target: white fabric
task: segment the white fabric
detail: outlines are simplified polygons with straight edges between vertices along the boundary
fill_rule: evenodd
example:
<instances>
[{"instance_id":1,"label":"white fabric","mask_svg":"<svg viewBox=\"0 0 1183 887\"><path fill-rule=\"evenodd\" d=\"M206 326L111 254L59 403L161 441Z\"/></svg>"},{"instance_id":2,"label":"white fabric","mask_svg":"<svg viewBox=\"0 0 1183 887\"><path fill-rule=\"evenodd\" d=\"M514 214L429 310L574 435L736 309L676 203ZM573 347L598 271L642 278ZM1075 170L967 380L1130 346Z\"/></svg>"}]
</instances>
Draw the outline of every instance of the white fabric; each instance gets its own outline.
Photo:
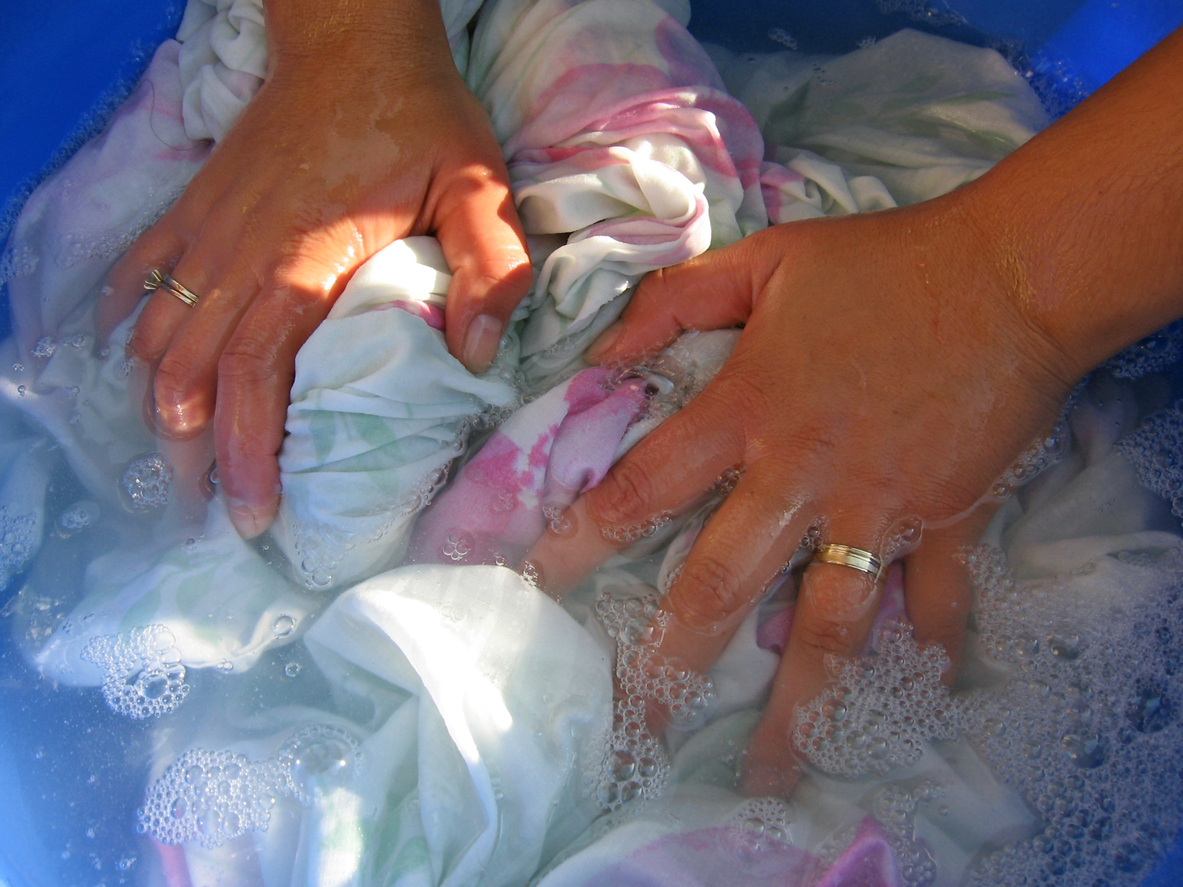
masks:
<instances>
[{"instance_id":1,"label":"white fabric","mask_svg":"<svg viewBox=\"0 0 1183 887\"><path fill-rule=\"evenodd\" d=\"M262 0L189 0L177 36L182 45L179 62L184 94L182 109L186 134L193 140L220 140L261 85L267 71L267 49Z\"/></svg>"},{"instance_id":2,"label":"white fabric","mask_svg":"<svg viewBox=\"0 0 1183 887\"><path fill-rule=\"evenodd\" d=\"M359 703L343 718L327 698L327 710L301 706L269 709L260 716L235 720L239 699L211 714L195 734L181 737L166 758L189 746L222 746L224 735L242 736L229 747L252 763L265 761L303 726L356 743L342 767L323 769L300 804L285 795L284 781L272 782L268 790L280 798L267 831L233 837L221 846L187 846L192 871L220 877L235 871L234 882L303 885L522 885L556 851L585 829L597 813L586 779L598 769L611 719L611 682L607 654L565 612L512 571L503 568L419 566L383 573L342 594L304 638L323 678ZM185 790L177 784L161 801L168 810ZM291 770L297 785L309 786L309 777ZM303 773L317 774L315 760Z\"/></svg>"},{"instance_id":3,"label":"white fabric","mask_svg":"<svg viewBox=\"0 0 1183 887\"><path fill-rule=\"evenodd\" d=\"M509 370L517 355L504 348L491 371L476 378L448 353L442 332L397 305L428 305L442 302L451 278L437 240L421 237L400 241L379 252L356 273L327 318L304 345L298 356L280 463L284 489L279 514L271 532L303 584L318 589L351 583L402 561L414 517L431 498L433 481L464 446L473 419L491 408L509 409L518 397Z\"/></svg>"},{"instance_id":4,"label":"white fabric","mask_svg":"<svg viewBox=\"0 0 1183 887\"><path fill-rule=\"evenodd\" d=\"M95 686L108 677L117 663L95 663L91 643L103 638L141 660L147 659L129 638L134 629L154 626L166 628L176 652L176 661L186 668L218 668L225 672L249 669L267 648L293 641L328 602L321 596L300 592L235 532L220 501L212 501L204 528L186 545L169 539L162 544L140 536L136 547L126 545L93 560L86 568L79 607L35 654L41 671L66 684ZM134 679L148 663L140 662L128 667L128 676Z\"/></svg>"},{"instance_id":5,"label":"white fabric","mask_svg":"<svg viewBox=\"0 0 1183 887\"><path fill-rule=\"evenodd\" d=\"M735 791L734 757L754 724L777 659L758 643L762 612L747 620L712 672L720 703L701 730L678 741L668 794L632 819L599 815L589 799L602 775L613 700L608 640L594 618L595 582L560 608L508 570L492 567L402 567L367 578L398 560L416 509L436 473L459 450L474 416L516 403L517 331L510 331L493 374L475 379L450 358L430 320L442 306L450 275L431 239L395 243L359 271L327 320L300 352L284 450L282 514L269 539L242 543L217 498L196 523L180 495L151 520L125 510L118 474L131 458L166 446L141 427L137 383L119 355L132 320L115 333L110 353L94 352L92 302L115 253L166 205L206 156L193 139L219 138L252 93L266 65L257 3L192 1L180 36L159 50L144 86L102 135L32 197L13 234L15 338L4 344L0 392L13 423L1 446L0 510L28 521L27 557L0 562L0 570L29 572L13 607L20 646L49 679L129 694L137 716L161 715L152 781L170 792L166 768L188 751L239 753L276 779L280 798L269 818L204 845L187 837L181 858L193 883L324 885L419 884L583 884L653 839L732 824L752 810ZM539 275L519 318L525 375L534 389L571 374L589 338L617 315L643 272L733 241L775 219L866 211L941 193L971 178L1042 125L1036 99L995 54L908 32L820 66L791 54L731 63L727 81L747 100L782 162L761 167L763 144L700 50L680 31L685 5L618 0L506 0L485 12L466 70L501 136ZM1005 548L1020 582L1060 581L1066 590L1007 629L1043 632L1050 615L1107 614L1115 602L1156 605L1164 573L1128 559L1129 552L1177 548L1179 528L1102 431L1112 416L1080 409L1077 451L1000 512L989 537ZM913 769L847 785L813 773L787 813L787 840L804 852L823 852L874 808L873 792L928 779L943 788L947 814L924 808L908 826L938 856L939 885L957 883L975 852L1029 834L1034 820L1017 795L985 767L1007 767L980 729L981 750L933 741ZM95 502L104 540L90 549L44 531L60 517L45 500L57 443L79 489ZM670 579L660 546L684 555L693 525L672 542L660 536L614 564L612 578L654 588ZM225 692L153 707L145 675L194 680L193 669L219 669ZM349 763L340 771L298 776L315 759L282 754L309 727L344 742ZM980 711L1019 667L974 650L968 674ZM455 49L477 4L444 7ZM289 698L268 676L299 663ZM173 730L175 705L189 705L195 729ZM57 350L32 358L33 343L48 334ZM727 352L702 339L714 367Z\"/></svg>"},{"instance_id":6,"label":"white fabric","mask_svg":"<svg viewBox=\"0 0 1183 887\"><path fill-rule=\"evenodd\" d=\"M768 224L758 185L760 144L748 112L721 91L722 84L708 58L667 11L656 4L631 0L597 0L586 2L515 0L499 3L482 17L475 36L468 82L485 105L504 147L517 204L528 235L565 237L534 254L539 277L517 316L529 315L522 333L523 373L531 389L543 391L581 367L581 352L623 309L626 296L645 272L690 258L708 248L725 245ZM680 3L670 6L678 17L686 11Z\"/></svg>"},{"instance_id":7,"label":"white fabric","mask_svg":"<svg viewBox=\"0 0 1183 887\"><path fill-rule=\"evenodd\" d=\"M727 86L752 111L768 143L775 146L774 159L784 164L805 149L841 166L849 177L872 175L882 182L898 204L909 204L946 192L974 179L1048 123L1048 117L1028 84L997 52L906 29L850 54L833 57L812 57L796 53L734 55L716 47L711 50Z\"/></svg>"}]
</instances>

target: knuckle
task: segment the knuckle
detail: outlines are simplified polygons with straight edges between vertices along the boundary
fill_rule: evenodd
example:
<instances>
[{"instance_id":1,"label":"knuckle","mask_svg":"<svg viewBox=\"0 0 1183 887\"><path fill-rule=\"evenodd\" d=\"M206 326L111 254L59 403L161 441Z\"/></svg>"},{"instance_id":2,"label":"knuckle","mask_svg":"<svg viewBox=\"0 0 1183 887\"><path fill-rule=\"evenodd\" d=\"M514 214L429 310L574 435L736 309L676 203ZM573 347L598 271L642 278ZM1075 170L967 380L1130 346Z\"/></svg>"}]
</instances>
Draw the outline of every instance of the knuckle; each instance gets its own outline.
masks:
<instances>
[{"instance_id":1,"label":"knuckle","mask_svg":"<svg viewBox=\"0 0 1183 887\"><path fill-rule=\"evenodd\" d=\"M250 332L241 332L232 338L223 351L218 361L218 374L222 380L233 383L248 384L265 382L275 377L276 342Z\"/></svg>"},{"instance_id":2,"label":"knuckle","mask_svg":"<svg viewBox=\"0 0 1183 887\"><path fill-rule=\"evenodd\" d=\"M602 527L617 526L651 517L653 510L651 504L653 493L653 485L648 471L635 461L626 460L617 464L596 489L589 502L589 511L593 519Z\"/></svg>"},{"instance_id":3,"label":"knuckle","mask_svg":"<svg viewBox=\"0 0 1183 887\"><path fill-rule=\"evenodd\" d=\"M153 383L153 394L158 405L171 406L180 404L187 400L195 389L195 371L186 361L166 355L157 366Z\"/></svg>"},{"instance_id":4,"label":"knuckle","mask_svg":"<svg viewBox=\"0 0 1183 887\"><path fill-rule=\"evenodd\" d=\"M796 450L815 460L828 460L838 452L841 444L841 440L832 427L821 426L817 427L803 427L798 429L793 438L793 445Z\"/></svg>"},{"instance_id":5,"label":"knuckle","mask_svg":"<svg viewBox=\"0 0 1183 887\"><path fill-rule=\"evenodd\" d=\"M708 626L717 624L729 618L742 609L747 602L738 575L724 562L712 557L696 557L686 563L678 578L679 608L681 617L691 624Z\"/></svg>"},{"instance_id":6,"label":"knuckle","mask_svg":"<svg viewBox=\"0 0 1183 887\"><path fill-rule=\"evenodd\" d=\"M824 655L846 655L851 653L854 639L851 627L839 621L825 618L815 618L801 621L793 627L793 639L807 652Z\"/></svg>"}]
</instances>

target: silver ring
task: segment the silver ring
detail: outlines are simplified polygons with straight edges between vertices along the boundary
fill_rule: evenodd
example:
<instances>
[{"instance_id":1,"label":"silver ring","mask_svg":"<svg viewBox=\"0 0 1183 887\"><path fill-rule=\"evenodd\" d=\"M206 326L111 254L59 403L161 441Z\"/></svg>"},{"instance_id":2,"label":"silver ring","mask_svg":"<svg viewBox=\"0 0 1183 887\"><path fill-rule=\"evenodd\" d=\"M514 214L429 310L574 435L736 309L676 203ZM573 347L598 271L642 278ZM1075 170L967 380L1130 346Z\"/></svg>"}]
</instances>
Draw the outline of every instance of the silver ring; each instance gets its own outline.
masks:
<instances>
[{"instance_id":1,"label":"silver ring","mask_svg":"<svg viewBox=\"0 0 1183 887\"><path fill-rule=\"evenodd\" d=\"M193 307L199 300L199 296L177 281L171 275L163 274L157 269L153 269L145 280L144 287L145 291L151 292L162 288L174 296L188 307Z\"/></svg>"},{"instance_id":2,"label":"silver ring","mask_svg":"<svg viewBox=\"0 0 1183 887\"><path fill-rule=\"evenodd\" d=\"M877 583L882 582L886 577L888 565L872 552L838 543L827 543L819 546L812 559L817 562L843 566L854 569L871 577Z\"/></svg>"}]
</instances>

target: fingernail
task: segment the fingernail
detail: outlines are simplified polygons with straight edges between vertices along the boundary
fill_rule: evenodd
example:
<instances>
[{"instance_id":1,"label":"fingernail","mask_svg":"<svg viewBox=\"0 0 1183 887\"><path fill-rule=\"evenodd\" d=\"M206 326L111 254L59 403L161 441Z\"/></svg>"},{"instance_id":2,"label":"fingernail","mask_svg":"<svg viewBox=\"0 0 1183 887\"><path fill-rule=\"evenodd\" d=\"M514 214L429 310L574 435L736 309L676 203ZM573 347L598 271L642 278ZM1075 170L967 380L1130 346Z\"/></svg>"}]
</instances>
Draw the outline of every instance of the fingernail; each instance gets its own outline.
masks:
<instances>
[{"instance_id":1,"label":"fingernail","mask_svg":"<svg viewBox=\"0 0 1183 887\"><path fill-rule=\"evenodd\" d=\"M270 517L261 510L241 500L233 499L228 499L227 502L232 523L244 539L253 539L264 531L270 525Z\"/></svg>"},{"instance_id":2,"label":"fingernail","mask_svg":"<svg viewBox=\"0 0 1183 887\"><path fill-rule=\"evenodd\" d=\"M585 357L589 362L597 362L603 354L611 350L620 338L624 328L622 321L616 321L607 328L603 332L587 350Z\"/></svg>"},{"instance_id":3,"label":"fingernail","mask_svg":"<svg viewBox=\"0 0 1183 887\"><path fill-rule=\"evenodd\" d=\"M491 364L497 353L503 330L503 323L499 318L486 314L477 315L471 322L465 337L463 356L464 363L473 372L484 372Z\"/></svg>"}]
</instances>

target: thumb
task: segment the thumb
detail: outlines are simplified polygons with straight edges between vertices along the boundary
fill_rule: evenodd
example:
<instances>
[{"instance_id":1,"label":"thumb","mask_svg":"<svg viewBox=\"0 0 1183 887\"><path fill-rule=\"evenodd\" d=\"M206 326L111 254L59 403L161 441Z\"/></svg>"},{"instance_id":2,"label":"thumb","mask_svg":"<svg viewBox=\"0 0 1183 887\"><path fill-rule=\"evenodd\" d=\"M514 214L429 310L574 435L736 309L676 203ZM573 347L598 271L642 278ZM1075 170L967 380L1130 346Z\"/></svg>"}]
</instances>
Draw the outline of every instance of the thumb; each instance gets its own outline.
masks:
<instances>
[{"instance_id":1,"label":"thumb","mask_svg":"<svg viewBox=\"0 0 1183 887\"><path fill-rule=\"evenodd\" d=\"M436 233L453 274L448 294L445 335L449 349L472 372L483 372L492 363L511 314L528 291L532 281L532 270L523 232L505 180L489 170L478 181L460 189L463 193L440 222Z\"/></svg>"}]
</instances>

